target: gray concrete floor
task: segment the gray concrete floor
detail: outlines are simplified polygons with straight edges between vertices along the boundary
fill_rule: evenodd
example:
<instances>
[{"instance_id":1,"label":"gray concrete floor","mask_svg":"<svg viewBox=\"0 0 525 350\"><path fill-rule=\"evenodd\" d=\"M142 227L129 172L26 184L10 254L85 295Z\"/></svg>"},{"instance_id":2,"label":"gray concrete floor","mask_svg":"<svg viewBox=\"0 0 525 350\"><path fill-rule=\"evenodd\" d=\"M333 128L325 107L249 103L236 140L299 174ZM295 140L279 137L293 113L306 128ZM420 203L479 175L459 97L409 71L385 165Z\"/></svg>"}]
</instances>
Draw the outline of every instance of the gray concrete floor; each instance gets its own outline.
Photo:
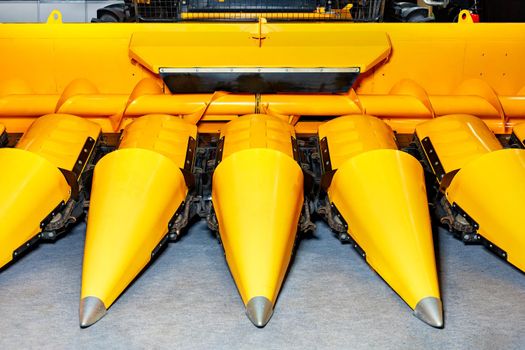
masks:
<instances>
[{"instance_id":1,"label":"gray concrete floor","mask_svg":"<svg viewBox=\"0 0 525 350\"><path fill-rule=\"evenodd\" d=\"M226 348L254 349L355 348L417 349L428 348L461 349L525 349L525 275L503 262L481 247L466 246L442 231L438 236L440 256L438 260L445 311L445 330L433 329L412 316L410 309L358 256L349 246L340 244L324 224L319 222L317 236L302 241L292 268L279 298L274 315L265 329L256 329L244 315L244 309L223 257L222 250L203 222L198 222L179 242L170 245L110 309L107 315L92 327L81 330L78 326L78 306L85 227L81 225L67 236L54 244L43 244L0 274L0 349L42 348L46 349L97 348L153 349L164 348L193 349Z\"/></svg>"}]
</instances>

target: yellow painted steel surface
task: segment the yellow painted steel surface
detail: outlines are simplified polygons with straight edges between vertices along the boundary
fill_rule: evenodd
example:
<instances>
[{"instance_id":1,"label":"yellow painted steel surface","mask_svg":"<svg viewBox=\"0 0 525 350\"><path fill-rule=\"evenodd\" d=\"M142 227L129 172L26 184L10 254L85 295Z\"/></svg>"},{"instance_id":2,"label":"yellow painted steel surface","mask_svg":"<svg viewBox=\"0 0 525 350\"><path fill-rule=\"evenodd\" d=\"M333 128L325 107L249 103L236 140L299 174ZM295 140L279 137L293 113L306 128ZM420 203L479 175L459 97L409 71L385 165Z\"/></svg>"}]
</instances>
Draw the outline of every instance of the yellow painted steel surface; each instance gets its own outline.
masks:
<instances>
[{"instance_id":1,"label":"yellow painted steel surface","mask_svg":"<svg viewBox=\"0 0 525 350\"><path fill-rule=\"evenodd\" d=\"M0 162L6 171L0 173L0 267L11 260L14 251L33 238L42 230L41 223L61 202L66 202L71 194L71 189L59 168L71 171L74 167L79 157L84 150L83 146L88 137L97 138L101 128L96 123L71 115L46 115L36 120L20 140L14 149L0 149ZM84 169L84 165L79 168Z\"/></svg>"},{"instance_id":2,"label":"yellow painted steel surface","mask_svg":"<svg viewBox=\"0 0 525 350\"><path fill-rule=\"evenodd\" d=\"M0 162L6 171L0 171L0 268L12 260L14 251L38 234L41 230L40 223L63 201L67 201L70 195L70 188L61 172L56 167L43 157L24 150L7 148L2 148L0 152Z\"/></svg>"},{"instance_id":3,"label":"yellow painted steel surface","mask_svg":"<svg viewBox=\"0 0 525 350\"><path fill-rule=\"evenodd\" d=\"M59 168L71 171L75 166L80 154L84 151L84 145L89 136L96 141L101 131L99 125L76 116L61 114L53 114L41 117L34 122L31 127L22 137L17 144L16 148L26 150L39 155L43 157ZM85 165L84 163L81 169L84 169Z\"/></svg>"},{"instance_id":4,"label":"yellow painted steel surface","mask_svg":"<svg viewBox=\"0 0 525 350\"><path fill-rule=\"evenodd\" d=\"M227 142L225 142L222 157L224 159L236 152L247 149L258 148L266 148L275 150L284 153L293 159L293 152L291 138L295 136L294 128L276 117L254 114L245 116L233 122L227 124L222 128L221 137L224 137Z\"/></svg>"},{"instance_id":5,"label":"yellow painted steel surface","mask_svg":"<svg viewBox=\"0 0 525 350\"><path fill-rule=\"evenodd\" d=\"M525 237L523 233L525 205L523 201L525 194L525 150L511 149L505 149L488 153L475 159L464 166L456 175L445 193L450 203L457 203L479 226L479 234L506 252L505 256L509 262L525 272Z\"/></svg>"},{"instance_id":6,"label":"yellow painted steel surface","mask_svg":"<svg viewBox=\"0 0 525 350\"><path fill-rule=\"evenodd\" d=\"M213 177L212 198L219 225L219 230L227 262L240 294L245 304L254 297L264 296L274 304L291 258L303 200L303 175L300 167L294 160L291 139L293 132L286 123L280 121L280 129L278 120L264 115L249 115L230 122L224 134L224 150L229 152L216 169Z\"/></svg>"},{"instance_id":7,"label":"yellow painted steel surface","mask_svg":"<svg viewBox=\"0 0 525 350\"><path fill-rule=\"evenodd\" d=\"M387 34L373 29L368 32L361 32L357 35L336 29L328 35L323 32L310 31L306 42L303 33L282 30L269 32L273 26L266 23L259 32L259 24L244 24L243 30L230 31L223 27L196 27L191 36L177 29L157 32L153 38L148 31L134 33L130 43L130 56L155 73L159 73L160 68L180 67L267 67L307 68L328 67L342 68L355 67L360 68L362 72L366 72L379 62L387 58L391 49ZM191 46L192 55L181 55L180 53ZM210 50L220 51L221 55L209 55ZM250 34L256 38L260 36L262 41L251 39L245 35Z\"/></svg>"},{"instance_id":8,"label":"yellow painted steel surface","mask_svg":"<svg viewBox=\"0 0 525 350\"><path fill-rule=\"evenodd\" d=\"M328 190L329 199L334 204L348 224L348 233L365 252L367 262L407 303L413 310L421 300L429 297L440 298L429 213L427 202L423 170L419 162L409 154L397 150L392 130L378 119L370 116L359 115L341 117L326 123L319 128L319 138L327 137L329 148L330 159L337 169Z\"/></svg>"},{"instance_id":9,"label":"yellow painted steel surface","mask_svg":"<svg viewBox=\"0 0 525 350\"><path fill-rule=\"evenodd\" d=\"M197 139L197 130L195 126L183 121L179 118L167 115L149 115L137 119L125 129L118 149L137 148L148 149L163 155L173 161L176 166L180 168L184 168L186 159L188 142L189 137Z\"/></svg>"},{"instance_id":10,"label":"yellow painted steel surface","mask_svg":"<svg viewBox=\"0 0 525 350\"><path fill-rule=\"evenodd\" d=\"M152 253L167 233L169 222L185 199L188 190L180 168L184 166L184 160L189 137L196 138L196 127L177 117L162 115L150 115L138 119L124 130L120 149L107 155L98 162L95 168L88 219L83 269L81 298L96 297L108 308L151 259Z\"/></svg>"},{"instance_id":11,"label":"yellow painted steel surface","mask_svg":"<svg viewBox=\"0 0 525 350\"><path fill-rule=\"evenodd\" d=\"M0 52L11 53L0 57L2 76L0 80L0 120L10 132L24 132L34 119L44 114L58 112L74 114L98 122L105 132L116 132L131 119L150 113L188 115L204 112L198 126L202 130L211 130L221 120L226 122L237 116L267 110L290 116L299 116L304 124L312 116L332 116L356 113L373 114L387 121L397 132L411 134L417 124L437 116L460 113L479 116L495 133L510 133L512 126L521 121L525 107L525 71L521 68L525 55L525 24L433 24L275 23L59 24L0 24ZM157 70L162 66L185 67L288 67L315 67L358 66L364 71L349 94L303 96L297 95L259 96L229 93L212 100L209 95L173 95L165 88L133 91L143 79L151 79L163 86ZM212 126L205 117L209 115L215 117ZM90 83L78 83L83 79Z\"/></svg>"},{"instance_id":12,"label":"yellow painted steel surface","mask_svg":"<svg viewBox=\"0 0 525 350\"><path fill-rule=\"evenodd\" d=\"M378 118L365 115L353 115L336 118L324 124L319 127L319 139L327 138L328 147L332 169L336 169L343 165L347 160L361 153L378 149L390 149L397 150L395 138L391 128Z\"/></svg>"},{"instance_id":13,"label":"yellow painted steel surface","mask_svg":"<svg viewBox=\"0 0 525 350\"><path fill-rule=\"evenodd\" d=\"M521 232L523 224L522 216L525 209L523 198L525 191L525 150L504 149L483 121L473 116L459 115L452 115L433 120L420 125L415 129L419 138L429 136L435 148L435 152L444 166L446 172L459 169L444 191L449 203L458 205L467 215L479 225L478 233L483 237L505 251L505 257L510 263L525 271L525 259L523 252L525 241Z\"/></svg>"},{"instance_id":14,"label":"yellow painted steel surface","mask_svg":"<svg viewBox=\"0 0 525 350\"><path fill-rule=\"evenodd\" d=\"M449 115L427 122L421 124L416 127L416 132L419 140L429 137L442 165L445 173L460 169L471 161L485 154L503 148L498 140L482 120L470 115Z\"/></svg>"}]
</instances>

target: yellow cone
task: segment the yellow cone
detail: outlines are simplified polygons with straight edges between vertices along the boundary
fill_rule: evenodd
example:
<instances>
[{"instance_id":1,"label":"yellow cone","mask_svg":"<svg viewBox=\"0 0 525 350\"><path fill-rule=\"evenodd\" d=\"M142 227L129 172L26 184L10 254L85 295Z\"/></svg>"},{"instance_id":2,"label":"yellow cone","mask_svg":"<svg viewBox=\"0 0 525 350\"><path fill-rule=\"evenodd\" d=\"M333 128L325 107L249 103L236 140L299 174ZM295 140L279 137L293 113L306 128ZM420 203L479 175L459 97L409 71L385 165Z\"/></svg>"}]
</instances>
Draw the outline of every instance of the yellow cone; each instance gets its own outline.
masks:
<instances>
[{"instance_id":1,"label":"yellow cone","mask_svg":"<svg viewBox=\"0 0 525 350\"><path fill-rule=\"evenodd\" d=\"M366 260L397 293L414 309L419 301L427 297L440 298L431 228L422 168L415 158L403 152L395 150L373 150L351 158L338 169L333 179L328 193L331 200L348 224L350 234L364 251L366 255Z\"/></svg>"},{"instance_id":2,"label":"yellow cone","mask_svg":"<svg viewBox=\"0 0 525 350\"><path fill-rule=\"evenodd\" d=\"M220 235L224 248L227 262L244 303L248 304L251 299L257 297L265 297L274 305L291 257L303 200L303 184L302 173L296 162L286 155L277 151L265 149L252 149L238 152L230 156L216 169L213 179L213 202L219 225Z\"/></svg>"},{"instance_id":3,"label":"yellow cone","mask_svg":"<svg viewBox=\"0 0 525 350\"><path fill-rule=\"evenodd\" d=\"M227 262L251 321L258 327L265 326L272 314L274 305L290 262L303 201L303 175L300 167L291 156L293 152L291 140L293 129L287 124L275 118L262 115L254 115L240 118L232 123L223 132L225 157L216 169L213 177L212 198Z\"/></svg>"},{"instance_id":4,"label":"yellow cone","mask_svg":"<svg viewBox=\"0 0 525 350\"><path fill-rule=\"evenodd\" d=\"M16 251L23 247L41 231L41 223L61 202L65 202L69 198L70 188L60 170L44 158L31 152L23 150L6 148L0 150L0 162L6 171L0 171L0 268L6 264L19 254Z\"/></svg>"},{"instance_id":5,"label":"yellow cone","mask_svg":"<svg viewBox=\"0 0 525 350\"><path fill-rule=\"evenodd\" d=\"M478 233L490 242L489 246L503 258L521 270L525 272L525 235L523 235L525 206L525 150L511 149L490 152L465 165L455 176L446 191L446 195L449 202L457 205L473 219L479 226Z\"/></svg>"},{"instance_id":6,"label":"yellow cone","mask_svg":"<svg viewBox=\"0 0 525 350\"><path fill-rule=\"evenodd\" d=\"M189 137L196 138L196 127L178 118L164 115L150 115L138 119L126 128L119 150L112 152L101 159L95 167L88 218L83 267L80 314L80 327L87 327L99 320L105 314L106 310L150 261L155 250L159 248L168 232L168 225L174 214L184 201L188 191L185 180L180 168L185 165Z\"/></svg>"},{"instance_id":7,"label":"yellow cone","mask_svg":"<svg viewBox=\"0 0 525 350\"><path fill-rule=\"evenodd\" d=\"M0 148L0 163L2 167L0 174L0 268L38 241L40 234L53 215L59 214L60 206L70 200L72 190L61 170L70 174L70 181L78 181L92 153L101 128L94 123L72 115L58 114L49 114L36 119L14 148ZM4 130L0 127L0 133Z\"/></svg>"},{"instance_id":8,"label":"yellow cone","mask_svg":"<svg viewBox=\"0 0 525 350\"><path fill-rule=\"evenodd\" d=\"M434 327L443 327L442 309L435 263L435 259L432 235L423 170L419 162L412 156L396 149L393 132L383 123L375 117L359 115L341 117L327 123L320 128L320 138L324 138L328 148L322 147L324 165L332 165L333 176L327 192L330 201L337 209L348 225L348 232L363 253L367 262L400 296L415 312L416 316Z\"/></svg>"}]
</instances>

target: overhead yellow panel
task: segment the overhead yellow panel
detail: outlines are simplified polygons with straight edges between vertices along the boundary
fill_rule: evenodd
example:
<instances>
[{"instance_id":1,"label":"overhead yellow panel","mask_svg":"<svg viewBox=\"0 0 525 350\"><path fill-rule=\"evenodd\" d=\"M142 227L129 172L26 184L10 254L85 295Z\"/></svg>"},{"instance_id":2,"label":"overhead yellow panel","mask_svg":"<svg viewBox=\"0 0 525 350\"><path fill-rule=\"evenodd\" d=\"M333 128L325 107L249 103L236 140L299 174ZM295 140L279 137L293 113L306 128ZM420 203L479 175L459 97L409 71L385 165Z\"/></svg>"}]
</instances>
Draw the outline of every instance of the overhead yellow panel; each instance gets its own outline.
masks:
<instances>
[{"instance_id":1,"label":"overhead yellow panel","mask_svg":"<svg viewBox=\"0 0 525 350\"><path fill-rule=\"evenodd\" d=\"M328 34L314 31L284 31L271 24L265 24L261 32L258 24L245 24L242 31L230 31L228 27L202 26L202 31L193 31L190 36L186 31L161 31L153 35L145 30L133 33L129 48L131 57L155 73L160 73L160 68L171 67L182 67L247 68L251 67L288 68L316 68L321 67L332 68L355 67L365 72L387 58L392 48L386 32L375 30L353 34L346 31L335 29ZM191 51L191 55L183 53Z\"/></svg>"}]
</instances>

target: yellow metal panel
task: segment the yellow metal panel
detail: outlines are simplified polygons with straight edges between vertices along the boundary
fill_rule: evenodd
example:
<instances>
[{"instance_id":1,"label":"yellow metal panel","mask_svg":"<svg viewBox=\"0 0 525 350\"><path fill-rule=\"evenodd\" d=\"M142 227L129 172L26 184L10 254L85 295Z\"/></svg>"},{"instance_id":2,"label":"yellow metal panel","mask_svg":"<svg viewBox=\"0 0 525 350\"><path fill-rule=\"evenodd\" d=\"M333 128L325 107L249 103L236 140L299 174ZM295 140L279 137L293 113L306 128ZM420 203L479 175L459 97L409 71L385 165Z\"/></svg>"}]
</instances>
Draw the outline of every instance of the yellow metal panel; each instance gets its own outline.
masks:
<instances>
[{"instance_id":1,"label":"yellow metal panel","mask_svg":"<svg viewBox=\"0 0 525 350\"><path fill-rule=\"evenodd\" d=\"M197 127L177 117L166 115L148 115L137 119L125 129L122 138L119 149L136 148L148 149L161 154L172 160L177 167L184 169L189 137L197 140Z\"/></svg>"},{"instance_id":2,"label":"yellow metal panel","mask_svg":"<svg viewBox=\"0 0 525 350\"><path fill-rule=\"evenodd\" d=\"M332 169L337 169L349 159L361 153L377 149L397 149L394 133L384 122L377 118L366 115L352 115L337 118L319 126L319 139L327 138L328 146Z\"/></svg>"},{"instance_id":3,"label":"yellow metal panel","mask_svg":"<svg viewBox=\"0 0 525 350\"><path fill-rule=\"evenodd\" d=\"M224 159L232 154L241 150L255 148L267 148L276 150L285 154L293 158L293 151L291 138L295 136L294 127L276 117L259 114L253 114L244 116L232 121L224 126L222 130L221 135L225 140L222 157Z\"/></svg>"},{"instance_id":4,"label":"yellow metal panel","mask_svg":"<svg viewBox=\"0 0 525 350\"><path fill-rule=\"evenodd\" d=\"M415 158L401 151L390 149L375 149L352 157L342 164L334 175L328 194L331 200L348 223L348 231L351 236L366 253L366 260L389 285L414 309L419 301L428 297L440 298L436 269L431 229L422 167Z\"/></svg>"},{"instance_id":5,"label":"yellow metal panel","mask_svg":"<svg viewBox=\"0 0 525 350\"><path fill-rule=\"evenodd\" d=\"M251 299L258 296L264 296L274 304L290 261L303 201L303 176L299 165L285 153L269 148L244 148L232 154L221 162L214 172L212 191L212 198L219 225L220 236L225 252L227 262L240 294L245 304Z\"/></svg>"},{"instance_id":6,"label":"yellow metal panel","mask_svg":"<svg viewBox=\"0 0 525 350\"><path fill-rule=\"evenodd\" d=\"M97 140L101 130L99 125L88 120L71 115L57 114L51 114L37 119L19 141L16 147L40 155L57 167L68 170L73 170L79 156L84 150L84 145L89 136L90 137Z\"/></svg>"},{"instance_id":7,"label":"yellow metal panel","mask_svg":"<svg viewBox=\"0 0 525 350\"><path fill-rule=\"evenodd\" d=\"M222 159L214 172L212 188L212 202L218 221L219 231L227 262L240 294L247 308L247 315L257 327L262 327L268 321L290 262L304 198L302 170L294 159L292 139L295 135L293 127L277 117L257 114L243 116L228 123L222 129L223 144ZM254 315L251 306L262 298L267 308L264 315Z\"/></svg>"},{"instance_id":8,"label":"yellow metal panel","mask_svg":"<svg viewBox=\"0 0 525 350\"><path fill-rule=\"evenodd\" d=\"M107 309L150 260L152 252L167 232L169 221L186 196L187 190L181 171L170 159L154 151L136 148L126 148L111 153L98 162L95 168L88 219L82 278L82 286L81 299L90 296L99 298Z\"/></svg>"},{"instance_id":9,"label":"yellow metal panel","mask_svg":"<svg viewBox=\"0 0 525 350\"><path fill-rule=\"evenodd\" d=\"M151 113L192 114L206 107L209 114L242 115L256 111L243 95L230 96L216 105L207 106L208 98L198 98L175 104L166 90L164 94L133 96L126 105L126 98L143 78L153 79L161 86L161 78L154 73L156 62L182 65L236 65L318 67L328 65L345 65L366 58L374 69L361 76L355 86L356 96L350 102L337 96L338 103L328 102L323 95L292 101L287 105L277 100L266 108L274 113L288 115L319 115L328 116L361 113L373 114L386 120L397 132L412 133L416 124L435 115L465 113L482 117L490 128L499 133L509 133L512 126L523 119L525 70L521 69L525 51L525 24L411 24L377 23L371 24L331 23L192 23L164 24L4 24L0 26L0 52L11 53L0 57L2 76L0 83L0 119L12 133L26 131L29 119L53 112L64 90L75 80L88 78L100 94L71 94L59 107L59 111L76 114L97 122L108 132L116 132L118 125L104 120L111 117L118 122L123 104L128 107L126 113L133 117ZM137 45L132 48L151 58L137 61L130 58L130 43ZM392 49L385 61L383 35ZM474 79L480 81L477 88L464 83ZM412 81L415 88L406 89L406 80ZM323 103L317 103L316 97L323 97ZM484 84L490 89L478 89Z\"/></svg>"},{"instance_id":10,"label":"yellow metal panel","mask_svg":"<svg viewBox=\"0 0 525 350\"><path fill-rule=\"evenodd\" d=\"M478 157L467 164L458 172L447 189L446 194L448 201L459 205L479 226L478 232L485 238L506 252L506 259L521 270L525 272L525 237L523 233L525 205L523 199L525 195L525 150L506 149L487 153Z\"/></svg>"},{"instance_id":11,"label":"yellow metal panel","mask_svg":"<svg viewBox=\"0 0 525 350\"><path fill-rule=\"evenodd\" d=\"M56 167L43 157L34 153L25 150L9 148L1 148L0 153L0 162L4 170L0 172L0 268L13 259L14 252L41 231L40 223L62 202L66 202L70 195L70 188L61 172Z\"/></svg>"},{"instance_id":12,"label":"yellow metal panel","mask_svg":"<svg viewBox=\"0 0 525 350\"><path fill-rule=\"evenodd\" d=\"M419 140L429 137L432 144L446 174L447 173L461 168L473 160L485 154L503 148L497 139L487 126L480 119L470 115L451 115L438 118L432 120L421 124L416 127L416 132Z\"/></svg>"},{"instance_id":13,"label":"yellow metal panel","mask_svg":"<svg viewBox=\"0 0 525 350\"><path fill-rule=\"evenodd\" d=\"M183 31L174 31L158 32L153 36L148 32L135 31L130 43L130 56L155 73L159 73L159 69L165 67L286 67L307 68L330 67L340 68L345 67L358 67L364 73L389 56L391 49L387 34L379 29L354 35L347 31L332 30L329 34L314 31L302 32L279 30L272 31L273 25L264 25L264 30L268 29L268 33L259 33L259 23L245 24L241 31L214 31L220 27L212 25L196 27L191 35ZM187 50L191 50L191 55L180 54ZM259 34L263 37L262 44L258 39ZM217 55L210 55L210 52L221 52Z\"/></svg>"},{"instance_id":14,"label":"yellow metal panel","mask_svg":"<svg viewBox=\"0 0 525 350\"><path fill-rule=\"evenodd\" d=\"M111 305L147 264L167 233L169 223L178 209L184 204L188 191L187 185L180 168L184 169L189 137L196 138L197 127L177 117L166 115L147 115L133 121L124 131L119 149L103 157L95 166L87 228L82 279L81 305L86 302L84 298L89 298L100 301L106 310ZM88 309L81 307L81 327L88 326L97 321L104 314L90 315Z\"/></svg>"}]
</instances>

